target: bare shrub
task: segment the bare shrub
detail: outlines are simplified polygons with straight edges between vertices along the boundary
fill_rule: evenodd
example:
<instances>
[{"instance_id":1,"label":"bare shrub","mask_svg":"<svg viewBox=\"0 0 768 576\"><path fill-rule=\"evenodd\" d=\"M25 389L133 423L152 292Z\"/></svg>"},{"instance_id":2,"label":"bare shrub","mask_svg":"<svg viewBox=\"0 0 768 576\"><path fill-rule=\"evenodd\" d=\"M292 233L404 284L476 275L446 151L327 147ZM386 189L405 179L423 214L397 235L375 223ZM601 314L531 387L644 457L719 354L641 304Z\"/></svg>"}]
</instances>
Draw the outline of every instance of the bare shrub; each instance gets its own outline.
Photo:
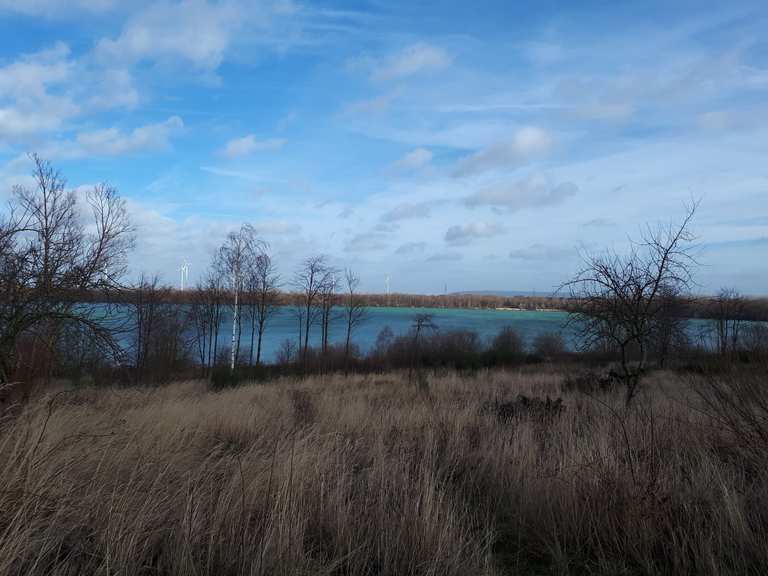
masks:
<instances>
[{"instance_id":1,"label":"bare shrub","mask_svg":"<svg viewBox=\"0 0 768 576\"><path fill-rule=\"evenodd\" d=\"M534 339L532 349L535 354L546 359L554 359L562 356L566 353L567 349L563 336L558 332L546 332L539 335Z\"/></svg>"},{"instance_id":2,"label":"bare shrub","mask_svg":"<svg viewBox=\"0 0 768 576\"><path fill-rule=\"evenodd\" d=\"M612 370L602 373L589 370L566 375L561 386L562 391L567 392L578 392L586 394L604 393L615 390L621 385L622 381L621 375Z\"/></svg>"},{"instance_id":3,"label":"bare shrub","mask_svg":"<svg viewBox=\"0 0 768 576\"><path fill-rule=\"evenodd\" d=\"M510 326L504 326L493 339L489 349L489 353L495 363L502 364L506 364L515 362L520 360L525 352L524 344L522 339L514 328Z\"/></svg>"},{"instance_id":4,"label":"bare shrub","mask_svg":"<svg viewBox=\"0 0 768 576\"><path fill-rule=\"evenodd\" d=\"M295 342L289 339L285 339L281 344L277 352L276 363L280 365L287 365L298 361L298 355L299 357L297 346Z\"/></svg>"},{"instance_id":5,"label":"bare shrub","mask_svg":"<svg viewBox=\"0 0 768 576\"><path fill-rule=\"evenodd\" d=\"M761 322L752 322L745 327L744 334L744 348L754 356L760 358L765 359L768 355L768 324Z\"/></svg>"}]
</instances>

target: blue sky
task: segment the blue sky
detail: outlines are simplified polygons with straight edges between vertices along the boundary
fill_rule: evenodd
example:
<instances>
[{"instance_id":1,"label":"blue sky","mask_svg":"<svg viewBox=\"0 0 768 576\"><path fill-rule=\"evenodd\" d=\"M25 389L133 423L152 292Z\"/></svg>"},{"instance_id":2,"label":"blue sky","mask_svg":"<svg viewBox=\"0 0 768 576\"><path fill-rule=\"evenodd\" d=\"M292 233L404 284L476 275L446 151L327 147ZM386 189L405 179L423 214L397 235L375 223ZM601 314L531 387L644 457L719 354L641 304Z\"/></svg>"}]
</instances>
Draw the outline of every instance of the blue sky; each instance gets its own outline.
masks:
<instances>
[{"instance_id":1,"label":"blue sky","mask_svg":"<svg viewBox=\"0 0 768 576\"><path fill-rule=\"evenodd\" d=\"M229 230L250 221L269 243L280 271L287 280L303 257L324 252L338 267L351 267L361 275L366 291L383 291L386 274L391 276L393 290L419 292L503 289L549 291L575 271L579 250L623 249L644 223L679 217L692 196L702 200L693 229L699 239L699 291L729 286L754 295L768 293L768 9L764 2L442 2L350 2L232 1L0 0L0 198L8 195L13 184L29 184L27 152L36 151L62 169L73 189L108 180L126 197L139 236L131 267L177 283L177 268L186 258L192 279L205 270L213 251Z\"/></svg>"}]
</instances>

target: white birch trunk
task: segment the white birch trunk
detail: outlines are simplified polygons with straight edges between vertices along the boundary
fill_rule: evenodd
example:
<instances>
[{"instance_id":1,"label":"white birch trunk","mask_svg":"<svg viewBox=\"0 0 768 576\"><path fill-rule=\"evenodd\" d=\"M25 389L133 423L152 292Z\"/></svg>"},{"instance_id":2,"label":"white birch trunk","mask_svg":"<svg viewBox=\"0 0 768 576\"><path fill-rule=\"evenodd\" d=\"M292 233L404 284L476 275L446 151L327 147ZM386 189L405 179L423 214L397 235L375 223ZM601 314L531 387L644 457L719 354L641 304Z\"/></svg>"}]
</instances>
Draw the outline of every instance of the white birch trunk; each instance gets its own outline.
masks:
<instances>
[{"instance_id":1,"label":"white birch trunk","mask_svg":"<svg viewBox=\"0 0 768 576\"><path fill-rule=\"evenodd\" d=\"M233 277L234 302L233 321L232 329L231 352L230 370L234 371L235 368L236 356L237 330L238 326L238 314L239 310L238 303L238 297L239 291L236 277Z\"/></svg>"}]
</instances>

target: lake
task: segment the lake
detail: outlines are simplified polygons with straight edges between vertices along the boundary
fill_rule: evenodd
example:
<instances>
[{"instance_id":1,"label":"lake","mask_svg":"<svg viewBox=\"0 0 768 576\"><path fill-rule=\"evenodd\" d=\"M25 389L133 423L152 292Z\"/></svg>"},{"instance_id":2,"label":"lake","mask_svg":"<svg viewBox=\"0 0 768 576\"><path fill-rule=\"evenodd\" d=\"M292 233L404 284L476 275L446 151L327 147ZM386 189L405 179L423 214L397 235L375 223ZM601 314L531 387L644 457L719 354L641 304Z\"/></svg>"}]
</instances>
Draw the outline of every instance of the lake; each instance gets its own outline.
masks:
<instances>
[{"instance_id":1,"label":"lake","mask_svg":"<svg viewBox=\"0 0 768 576\"><path fill-rule=\"evenodd\" d=\"M416 314L431 314L439 331L458 330L470 330L479 334L482 339L490 339L506 326L512 326L528 345L540 334L550 332L562 332L568 342L572 344L572 335L563 327L568 315L564 312L550 311L486 310L472 309L367 307L365 321L354 330L352 340L364 354L374 347L379 331L388 326L396 336L409 332ZM298 323L291 307L281 307L270 320L266 329L262 347L264 361L273 361L283 341L289 339L297 341ZM329 337L332 343L344 343L346 325L342 318L337 318L330 324ZM241 353L247 358L250 341L250 323L244 320L241 341ZM231 339L231 317L223 322L218 341L228 347ZM320 328L319 323L310 332L311 345L320 346Z\"/></svg>"},{"instance_id":2,"label":"lake","mask_svg":"<svg viewBox=\"0 0 768 576\"><path fill-rule=\"evenodd\" d=\"M415 315L430 314L439 331L468 330L476 332L484 342L492 339L503 327L510 326L519 334L525 345L529 347L537 336L544 333L560 332L569 348L576 349L577 341L573 330L565 325L569 314L561 311L539 311L491 309L368 307L364 321L353 331L352 341L363 354L374 348L378 334L387 326L395 336L406 334L412 327ZM262 359L266 362L274 362L284 341L289 339L295 344L298 339L298 323L293 307L283 306L278 308L267 324L262 345ZM688 319L687 332L693 341L711 347L713 342L709 324L706 320ZM337 308L329 329L329 337L332 344L344 344L346 326L343 317L343 309ZM228 348L231 341L231 315L228 308L224 308L219 332L218 341L220 349ZM247 361L250 344L251 327L246 313L242 320L241 359ZM320 325L317 321L310 333L310 346L317 347L321 344ZM123 314L112 309L108 315L115 318ZM123 334L120 338L127 347L130 336ZM119 307L123 312L128 309Z\"/></svg>"}]
</instances>

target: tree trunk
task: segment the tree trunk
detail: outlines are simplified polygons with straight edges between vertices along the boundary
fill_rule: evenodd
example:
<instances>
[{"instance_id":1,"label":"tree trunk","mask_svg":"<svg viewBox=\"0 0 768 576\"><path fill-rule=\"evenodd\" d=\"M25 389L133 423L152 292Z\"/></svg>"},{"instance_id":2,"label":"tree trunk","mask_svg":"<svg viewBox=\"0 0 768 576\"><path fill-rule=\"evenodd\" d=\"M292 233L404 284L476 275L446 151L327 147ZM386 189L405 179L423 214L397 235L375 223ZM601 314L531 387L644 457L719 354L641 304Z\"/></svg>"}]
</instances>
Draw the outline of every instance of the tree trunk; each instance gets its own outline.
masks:
<instances>
[{"instance_id":1,"label":"tree trunk","mask_svg":"<svg viewBox=\"0 0 768 576\"><path fill-rule=\"evenodd\" d=\"M234 371L235 367L237 353L236 348L239 317L238 311L238 291L235 286L234 293L233 322L232 325L231 351L230 366L230 371Z\"/></svg>"},{"instance_id":2,"label":"tree trunk","mask_svg":"<svg viewBox=\"0 0 768 576\"><path fill-rule=\"evenodd\" d=\"M328 309L324 307L323 309L322 326L322 350L323 354L327 354L328 344L328 328L330 313Z\"/></svg>"},{"instance_id":3,"label":"tree trunk","mask_svg":"<svg viewBox=\"0 0 768 576\"><path fill-rule=\"evenodd\" d=\"M211 369L215 366L217 362L218 342L219 329L220 323L221 318L220 317L221 312L219 303L216 306L215 318L214 327L213 325L214 345L212 351L212 358Z\"/></svg>"},{"instance_id":4,"label":"tree trunk","mask_svg":"<svg viewBox=\"0 0 768 576\"><path fill-rule=\"evenodd\" d=\"M310 321L311 305L307 304L306 308L305 329L303 356L305 359L308 349L308 343L310 327Z\"/></svg>"},{"instance_id":5,"label":"tree trunk","mask_svg":"<svg viewBox=\"0 0 768 576\"><path fill-rule=\"evenodd\" d=\"M258 365L260 364L261 350L262 346L263 326L263 322L260 322L259 326L258 335L257 349L256 358L256 364Z\"/></svg>"},{"instance_id":6,"label":"tree trunk","mask_svg":"<svg viewBox=\"0 0 768 576\"><path fill-rule=\"evenodd\" d=\"M345 343L345 375L348 375L349 356L350 350L351 329L352 327L351 319L348 320Z\"/></svg>"},{"instance_id":7,"label":"tree trunk","mask_svg":"<svg viewBox=\"0 0 768 576\"><path fill-rule=\"evenodd\" d=\"M252 305L251 308L250 314L251 328L251 333L249 351L249 365L253 366L254 341L256 325L255 309Z\"/></svg>"}]
</instances>

